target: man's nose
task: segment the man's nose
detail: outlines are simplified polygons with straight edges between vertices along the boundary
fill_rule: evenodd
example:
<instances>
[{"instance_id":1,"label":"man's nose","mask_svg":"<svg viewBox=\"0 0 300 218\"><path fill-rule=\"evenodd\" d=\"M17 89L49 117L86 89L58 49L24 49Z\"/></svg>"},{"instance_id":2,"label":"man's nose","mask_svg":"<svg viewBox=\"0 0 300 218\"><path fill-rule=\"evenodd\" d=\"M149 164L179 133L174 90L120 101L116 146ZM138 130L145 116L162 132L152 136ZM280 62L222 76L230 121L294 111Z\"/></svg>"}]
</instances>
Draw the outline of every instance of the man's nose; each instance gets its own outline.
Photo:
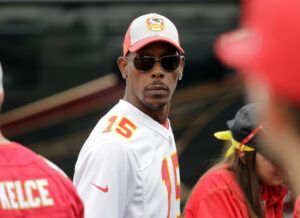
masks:
<instances>
[{"instance_id":1,"label":"man's nose","mask_svg":"<svg viewBox=\"0 0 300 218\"><path fill-rule=\"evenodd\" d=\"M152 72L151 75L152 78L162 78L160 79L164 78L164 75L162 71L160 70L156 70Z\"/></svg>"},{"instance_id":2,"label":"man's nose","mask_svg":"<svg viewBox=\"0 0 300 218\"><path fill-rule=\"evenodd\" d=\"M164 75L162 67L160 61L158 61L156 60L154 65L152 69L151 77L154 78L164 78Z\"/></svg>"}]
</instances>

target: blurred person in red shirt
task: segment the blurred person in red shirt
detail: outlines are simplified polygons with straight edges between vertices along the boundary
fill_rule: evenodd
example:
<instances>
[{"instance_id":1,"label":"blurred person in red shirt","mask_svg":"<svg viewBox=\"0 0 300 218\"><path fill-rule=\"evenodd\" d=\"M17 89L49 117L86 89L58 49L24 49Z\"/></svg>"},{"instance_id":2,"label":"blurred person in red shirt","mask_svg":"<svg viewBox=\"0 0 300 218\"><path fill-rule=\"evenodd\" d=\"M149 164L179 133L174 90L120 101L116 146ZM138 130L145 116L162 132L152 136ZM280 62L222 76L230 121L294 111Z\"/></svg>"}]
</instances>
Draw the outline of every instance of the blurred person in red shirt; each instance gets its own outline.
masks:
<instances>
[{"instance_id":1,"label":"blurred person in red shirt","mask_svg":"<svg viewBox=\"0 0 300 218\"><path fill-rule=\"evenodd\" d=\"M263 106L262 111L259 115L261 119L268 120L268 135L265 148L271 157L288 171L291 186L295 195L300 194L300 63L299 59L300 45L300 0L272 0L268 1L258 0L251 1L245 1L242 7L242 15L241 24L239 29L222 35L216 40L216 52L220 59L226 64L237 69L245 81L247 93L250 101L255 102L261 102ZM300 197L298 196L295 205L294 217L300 217L299 209L300 207Z\"/></svg>"},{"instance_id":2,"label":"blurred person in red shirt","mask_svg":"<svg viewBox=\"0 0 300 218\"><path fill-rule=\"evenodd\" d=\"M73 185L71 180L55 165L51 162L35 153L19 143L10 141L2 135L0 130L0 217L13 218L11 217L42 218L84 218L84 213L83 204ZM0 108L3 102L4 94L2 81L3 73L0 64Z\"/></svg>"},{"instance_id":3,"label":"blurred person in red shirt","mask_svg":"<svg viewBox=\"0 0 300 218\"><path fill-rule=\"evenodd\" d=\"M283 218L283 199L287 192L287 188L283 184L284 176L284 172L279 168L268 160L260 150L261 146L257 139L259 135L264 135L263 128L264 124L258 124L256 117L256 112L259 106L255 104L248 104L240 109L232 120L226 122L229 130L215 133L216 138L232 142L230 148L221 157L213 167L202 176L193 190L185 209L185 218L198 218L202 217L209 218L243 218L250 217Z\"/></svg>"}]
</instances>

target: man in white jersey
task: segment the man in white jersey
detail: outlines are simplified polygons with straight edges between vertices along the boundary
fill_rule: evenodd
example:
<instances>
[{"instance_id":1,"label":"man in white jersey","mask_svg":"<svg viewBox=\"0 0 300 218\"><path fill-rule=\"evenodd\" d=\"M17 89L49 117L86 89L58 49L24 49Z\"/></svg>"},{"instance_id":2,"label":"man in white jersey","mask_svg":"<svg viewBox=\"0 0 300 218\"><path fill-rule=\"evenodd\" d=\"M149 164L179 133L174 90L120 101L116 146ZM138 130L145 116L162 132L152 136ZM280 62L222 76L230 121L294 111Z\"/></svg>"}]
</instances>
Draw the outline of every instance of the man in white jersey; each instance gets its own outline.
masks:
<instances>
[{"instance_id":1,"label":"man in white jersey","mask_svg":"<svg viewBox=\"0 0 300 218\"><path fill-rule=\"evenodd\" d=\"M139 218L153 217L158 218L180 217L180 185L179 168L174 138L168 117L170 106L171 98L176 87L177 81L181 79L184 65L183 50L180 46L179 37L176 27L168 18L157 14L146 14L135 19L130 25L125 36L123 47L123 56L118 58L118 65L122 75L126 82L126 87L124 96L98 123L88 138L80 152L75 168L74 183L85 204L85 216L89 218L103 217L108 218L122 217Z\"/></svg>"}]
</instances>

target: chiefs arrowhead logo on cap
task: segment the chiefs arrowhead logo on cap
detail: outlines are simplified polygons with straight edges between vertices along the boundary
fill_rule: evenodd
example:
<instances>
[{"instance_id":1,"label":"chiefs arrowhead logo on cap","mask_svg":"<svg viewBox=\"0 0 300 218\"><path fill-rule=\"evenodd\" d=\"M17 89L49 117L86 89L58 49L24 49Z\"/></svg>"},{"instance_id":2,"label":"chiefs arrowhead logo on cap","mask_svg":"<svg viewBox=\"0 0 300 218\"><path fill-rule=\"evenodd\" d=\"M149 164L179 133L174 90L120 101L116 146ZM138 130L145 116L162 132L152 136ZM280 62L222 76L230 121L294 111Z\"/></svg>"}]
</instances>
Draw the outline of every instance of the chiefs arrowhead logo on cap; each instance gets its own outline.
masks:
<instances>
[{"instance_id":1,"label":"chiefs arrowhead logo on cap","mask_svg":"<svg viewBox=\"0 0 300 218\"><path fill-rule=\"evenodd\" d=\"M164 29L164 20L162 18L156 17L151 17L147 19L146 22L149 30L152 31L163 31Z\"/></svg>"}]
</instances>

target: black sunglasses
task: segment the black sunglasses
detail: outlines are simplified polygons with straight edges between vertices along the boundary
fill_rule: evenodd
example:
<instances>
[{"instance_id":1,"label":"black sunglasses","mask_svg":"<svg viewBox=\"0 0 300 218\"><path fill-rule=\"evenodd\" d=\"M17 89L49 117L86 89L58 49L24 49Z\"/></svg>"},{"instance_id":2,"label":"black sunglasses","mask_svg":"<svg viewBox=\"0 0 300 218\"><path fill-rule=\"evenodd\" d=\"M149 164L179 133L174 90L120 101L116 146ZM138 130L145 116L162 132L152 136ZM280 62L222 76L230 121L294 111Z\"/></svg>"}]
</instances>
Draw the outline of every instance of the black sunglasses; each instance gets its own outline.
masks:
<instances>
[{"instance_id":1,"label":"black sunglasses","mask_svg":"<svg viewBox=\"0 0 300 218\"><path fill-rule=\"evenodd\" d=\"M155 63L155 61L160 61L161 66L167 71L172 71L176 70L179 66L180 65L180 61L183 57L184 56L174 55L170 55L162 56L158 58L152 56L148 56L144 55L145 56L136 56L135 58L131 59L128 57L125 58L127 59L134 62L134 65L137 70L142 71L148 71L152 69Z\"/></svg>"}]
</instances>

